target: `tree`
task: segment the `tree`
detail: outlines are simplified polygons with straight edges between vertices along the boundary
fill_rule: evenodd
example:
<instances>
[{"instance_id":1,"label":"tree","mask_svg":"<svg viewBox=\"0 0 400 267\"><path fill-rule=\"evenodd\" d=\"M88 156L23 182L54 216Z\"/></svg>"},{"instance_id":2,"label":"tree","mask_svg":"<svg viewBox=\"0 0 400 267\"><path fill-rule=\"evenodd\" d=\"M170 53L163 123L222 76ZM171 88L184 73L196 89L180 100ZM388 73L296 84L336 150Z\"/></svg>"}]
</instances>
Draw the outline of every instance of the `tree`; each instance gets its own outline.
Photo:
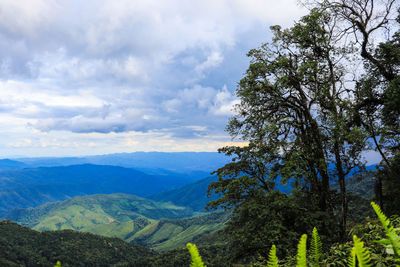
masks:
<instances>
[{"instance_id":1,"label":"tree","mask_svg":"<svg viewBox=\"0 0 400 267\"><path fill-rule=\"evenodd\" d=\"M251 50L248 54L251 58L251 63L244 78L240 81L236 93L241 102L235 108L236 114L229 122L227 129L232 137L248 141L250 145L243 147L224 147L218 151L234 157L232 162L216 171L219 177L218 181L210 184L209 192L220 194L220 198L209 203L209 208L223 207L227 208L239 206L255 196L260 190L267 194L274 190L277 183L293 182L296 188L309 193L318 204L319 210L333 216L334 212L329 183L336 180L340 183L341 207L341 237L345 238L345 232L347 213L347 202L345 180L350 173L362 167L361 154L365 147L365 134L355 119L352 101L355 91L346 81L346 65L349 56L353 55L353 50L341 45L341 36L336 34L335 28L336 24L335 17L319 9L313 9L309 15L305 16L290 29L283 30L278 26L271 27L274 37L271 44L264 44L258 49Z\"/></svg>"},{"instance_id":2,"label":"tree","mask_svg":"<svg viewBox=\"0 0 400 267\"><path fill-rule=\"evenodd\" d=\"M382 158L379 171L376 176L376 197L381 206L393 206L394 195L399 194L394 188L400 188L400 179L398 173L398 167L400 155L400 38L399 24L400 20L400 12L397 18L397 25L393 20L396 0L377 1L373 0L340 0L336 1L325 2L325 6L330 10L333 15L346 24L342 33L354 37L359 47L361 57L364 61L364 71L357 82L355 111L363 127L373 142L371 148L379 152ZM379 45L373 44L377 34L382 41ZM398 31L392 32L396 27ZM384 204L384 200L388 202Z\"/></svg>"}]
</instances>

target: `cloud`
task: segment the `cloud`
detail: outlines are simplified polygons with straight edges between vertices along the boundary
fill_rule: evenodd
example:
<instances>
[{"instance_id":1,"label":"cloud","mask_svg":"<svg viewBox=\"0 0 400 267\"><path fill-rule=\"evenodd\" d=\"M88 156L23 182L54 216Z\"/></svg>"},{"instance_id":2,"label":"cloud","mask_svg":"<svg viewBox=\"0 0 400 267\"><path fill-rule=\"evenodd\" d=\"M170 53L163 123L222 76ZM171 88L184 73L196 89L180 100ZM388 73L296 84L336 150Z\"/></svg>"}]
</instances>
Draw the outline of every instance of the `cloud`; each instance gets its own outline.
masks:
<instances>
[{"instance_id":1,"label":"cloud","mask_svg":"<svg viewBox=\"0 0 400 267\"><path fill-rule=\"evenodd\" d=\"M3 51L3 64L8 66L9 73L17 74L23 67L31 75L36 74L28 66L40 72L40 61L35 60L60 49L64 50L68 57L67 61L90 59L92 64L99 60L122 63L132 58L136 59L141 58L149 64L149 69L160 67L186 50L197 49L200 53L206 54L202 64L195 67L200 71L213 66L224 58L220 50L235 46L240 40L240 35L261 24L264 29L270 24L290 22L302 12L292 0L280 1L243 0L239 1L230 1L226 0L189 2L180 0L174 0L166 2L151 0L134 1L90 0L83 3L81 1L31 0L19 1L5 0L0 2L0 45L7 48L8 57Z\"/></svg>"},{"instance_id":2,"label":"cloud","mask_svg":"<svg viewBox=\"0 0 400 267\"><path fill-rule=\"evenodd\" d=\"M232 107L239 102L233 94L236 85L247 67L246 52L268 39L268 26L275 24L289 25L305 11L296 6L296 0L273 1L269 0L206 0L202 1L112 0L65 1L53 0L1 0L0 5L0 121L6 125L1 136L16 146L4 146L5 152L13 148L32 147L31 154L38 147L45 147L67 152L77 144L93 149L93 144L107 144L106 137L113 139L114 133L123 138L130 148L143 149L145 144L154 148L152 141L163 149L183 149L185 144L188 149L214 149L217 143L226 142L225 125L232 112ZM125 147L114 141L110 146L118 150ZM189 146L191 140L203 145ZM134 134L138 141L124 133Z\"/></svg>"},{"instance_id":3,"label":"cloud","mask_svg":"<svg viewBox=\"0 0 400 267\"><path fill-rule=\"evenodd\" d=\"M230 93L225 85L224 86L221 91L218 92L215 96L213 107L211 109L213 114L218 115L234 115L233 108L234 110L234 106L240 103L240 101Z\"/></svg>"},{"instance_id":4,"label":"cloud","mask_svg":"<svg viewBox=\"0 0 400 267\"><path fill-rule=\"evenodd\" d=\"M217 51L213 51L210 55L208 55L206 60L200 64L195 67L195 72L196 72L201 76L203 76L203 72L212 68L216 67L220 64L221 64L223 60L223 56L218 52Z\"/></svg>"}]
</instances>

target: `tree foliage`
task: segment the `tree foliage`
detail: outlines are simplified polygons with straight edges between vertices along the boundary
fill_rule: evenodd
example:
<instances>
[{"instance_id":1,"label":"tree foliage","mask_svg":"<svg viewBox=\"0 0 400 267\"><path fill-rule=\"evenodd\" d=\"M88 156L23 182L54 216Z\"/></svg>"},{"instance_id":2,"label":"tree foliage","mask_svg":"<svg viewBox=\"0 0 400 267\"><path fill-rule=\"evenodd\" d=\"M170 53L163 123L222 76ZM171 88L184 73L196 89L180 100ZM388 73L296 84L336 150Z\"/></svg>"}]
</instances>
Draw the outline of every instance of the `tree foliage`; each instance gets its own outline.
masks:
<instances>
[{"instance_id":1,"label":"tree foliage","mask_svg":"<svg viewBox=\"0 0 400 267\"><path fill-rule=\"evenodd\" d=\"M53 266L58 261L62 262L62 266L103 266L120 265L146 266L146 257L156 256L156 253L147 248L127 243L117 238L109 238L91 234L78 232L70 230L38 232L9 221L0 221L0 266Z\"/></svg>"},{"instance_id":2,"label":"tree foliage","mask_svg":"<svg viewBox=\"0 0 400 267\"><path fill-rule=\"evenodd\" d=\"M398 170L400 150L400 33L399 29L400 23L400 12L395 20L396 7L396 0L385 0L381 1L373 0L337 0L335 1L325 1L323 5L336 17L344 23L342 34L354 39L359 48L360 54L363 61L363 69L360 76L356 77L355 114L371 141L370 149L374 149L381 154L382 159L376 182L376 197L382 207L386 207L389 214L398 213L398 209L394 210L390 207L395 206L395 195L400 193L396 188L400 188L400 180L398 174ZM376 36L383 41L377 44L374 40Z\"/></svg>"},{"instance_id":3,"label":"tree foliage","mask_svg":"<svg viewBox=\"0 0 400 267\"><path fill-rule=\"evenodd\" d=\"M236 114L230 121L226 129L233 137L248 141L248 145L244 147L224 147L219 151L233 157L232 162L217 170L219 181L210 184L209 192L220 194L220 198L209 203L209 208L223 207L228 208L243 204L249 199L256 197L259 191L268 193L276 189L276 184L293 183L295 189L311 193L320 211L325 212L332 216L335 214L330 189L330 181L337 181L340 185L340 221L341 237L345 238L345 232L348 209L345 180L353 170L362 170L364 164L361 158L361 153L366 147L366 134L355 118L352 101L355 97L355 90L346 81L346 64L354 51L350 47L341 45L340 38L335 31L336 22L334 17L320 9L314 9L290 29L283 29L278 26L271 27L274 36L272 42L264 44L259 48L250 51L251 62L245 76L239 83L236 93L241 102L235 108ZM331 230L335 229L332 223Z\"/></svg>"}]
</instances>

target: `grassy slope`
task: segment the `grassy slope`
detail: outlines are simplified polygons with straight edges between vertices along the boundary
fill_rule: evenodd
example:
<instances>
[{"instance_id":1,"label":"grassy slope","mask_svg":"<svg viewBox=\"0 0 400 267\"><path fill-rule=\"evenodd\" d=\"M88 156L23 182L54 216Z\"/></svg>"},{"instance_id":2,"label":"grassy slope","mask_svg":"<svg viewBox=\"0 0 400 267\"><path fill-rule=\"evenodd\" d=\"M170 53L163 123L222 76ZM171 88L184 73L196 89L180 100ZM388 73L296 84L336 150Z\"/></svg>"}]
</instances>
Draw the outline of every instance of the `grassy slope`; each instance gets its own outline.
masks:
<instances>
[{"instance_id":1,"label":"grassy slope","mask_svg":"<svg viewBox=\"0 0 400 267\"><path fill-rule=\"evenodd\" d=\"M209 198L207 196L207 188L210 183L218 180L218 177L212 176L193 183L174 190L166 191L153 195L148 198L158 201L169 201L177 205L187 206L191 208L196 211L205 211L205 207L210 200L214 198L214 195Z\"/></svg>"},{"instance_id":2,"label":"grassy slope","mask_svg":"<svg viewBox=\"0 0 400 267\"><path fill-rule=\"evenodd\" d=\"M5 214L6 219L14 220L37 230L55 230L70 229L95 233L107 236L115 236L125 239L146 226L161 218L179 218L191 216L193 213L187 208L176 206L170 203L161 203L131 195L125 194L112 194L110 195L97 195L78 197L61 202L49 203L36 208L24 209L18 210Z\"/></svg>"},{"instance_id":3,"label":"grassy slope","mask_svg":"<svg viewBox=\"0 0 400 267\"><path fill-rule=\"evenodd\" d=\"M164 219L159 221L156 223L149 225L142 230L138 232L128 240L134 242L151 247L158 251L164 251L185 246L188 242L192 242L207 235L213 235L224 226L225 222L229 221L230 214L226 212L218 212L210 214L197 217L174 220L168 220Z\"/></svg>"},{"instance_id":4,"label":"grassy slope","mask_svg":"<svg viewBox=\"0 0 400 267\"><path fill-rule=\"evenodd\" d=\"M120 238L129 242L138 243L151 247L157 250L166 250L185 246L187 242L190 242L202 236L214 233L223 227L229 216L224 213L219 213L184 219L177 218L191 217L194 213L189 209L168 203L157 202L131 195L123 194L112 194L110 195L98 195L78 197L62 202L49 203L36 208L17 210L7 214L7 218L31 227L36 230L58 230L69 229L93 233L105 236Z\"/></svg>"}]
</instances>

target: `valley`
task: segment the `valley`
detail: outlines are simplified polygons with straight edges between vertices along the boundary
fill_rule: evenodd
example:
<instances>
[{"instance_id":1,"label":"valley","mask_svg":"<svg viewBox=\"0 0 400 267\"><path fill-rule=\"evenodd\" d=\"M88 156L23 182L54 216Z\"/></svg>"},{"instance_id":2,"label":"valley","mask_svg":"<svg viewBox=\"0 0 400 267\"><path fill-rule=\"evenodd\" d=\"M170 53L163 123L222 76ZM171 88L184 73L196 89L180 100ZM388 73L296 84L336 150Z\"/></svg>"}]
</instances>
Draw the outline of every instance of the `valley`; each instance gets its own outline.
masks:
<instances>
[{"instance_id":1,"label":"valley","mask_svg":"<svg viewBox=\"0 0 400 267\"><path fill-rule=\"evenodd\" d=\"M112 238L118 238L127 242L151 248L160 252L185 247L186 243L195 241L205 244L215 243L218 232L230 218L230 212L206 212L205 207L208 202L207 189L209 183L216 180L216 176L210 176L207 171L201 170L197 167L181 168L181 172L175 172L170 169L152 168L139 162L136 166L141 170L119 166L92 164L94 158L98 164L103 157L93 157L91 163L70 158L32 159L23 162L12 160L3 160L3 168L0 172L0 184L2 185L0 195L0 218L12 221L40 232L70 230L85 233L90 233ZM175 155L175 166L187 164L184 160L188 153ZM209 163L202 162L201 157L195 161L198 167ZM172 162L164 155L159 155L161 161ZM126 157L122 162L132 161ZM68 163L83 163L76 165L68 165ZM206 157L213 153L205 153Z\"/></svg>"},{"instance_id":2,"label":"valley","mask_svg":"<svg viewBox=\"0 0 400 267\"><path fill-rule=\"evenodd\" d=\"M127 194L118 193L106 195L102 194L77 197L60 202L51 202L35 208L15 209L4 214L3 217L29 227L34 230L45 231L63 230L67 229L96 234L109 237L117 237L128 242L144 245L157 250L166 250L184 246L189 242L206 235L212 234L220 230L229 219L229 213L223 212L208 214L193 211L190 207L177 206L169 202L158 202Z\"/></svg>"},{"instance_id":3,"label":"valley","mask_svg":"<svg viewBox=\"0 0 400 267\"><path fill-rule=\"evenodd\" d=\"M208 263L224 261L223 255L228 255L226 242L219 233L231 219L232 212L219 210L212 212L205 209L208 202L217 198L216 194L206 195L209 184L218 180L216 176L210 176L207 171L189 168L186 172L175 172L171 169L153 168L138 164L138 169L112 165L98 165L69 158L65 159L42 159L20 161L8 160L0 161L0 182L2 186L0 194L0 207L2 222L0 228L6 228L5 232L16 231L16 238L21 231L34 238L21 246L19 250L31 252L21 257L28 261L33 257L32 240L41 240L43 247L55 245L47 236L53 236L57 240L63 240L65 235L75 240L67 242L78 243L77 247L71 247L62 242L54 249L61 250L68 248L72 251L88 244L80 243L83 238L100 247L108 243L107 238L114 238L120 246L126 246L125 252L136 254L133 250L141 248L143 256L139 258L123 256L117 260L116 256L108 257L116 262L120 261L135 266L152 266L169 265L187 266L189 261L185 245L190 242L197 244ZM371 179L360 179L355 177L349 180L349 191L356 196L349 199L349 209L359 211L361 206L365 207L362 212L355 212L350 218L357 220L363 217L368 211L368 203L362 196L371 195ZM11 249L18 240L11 239L5 242L11 246L4 248L2 259L11 266L18 266L21 262L13 258ZM64 266L73 266L78 258L64 252L53 258L40 258L43 262L52 261L56 258L63 260ZM277 185L278 189L285 192L290 185L284 186ZM199 167L203 164L200 157L196 162ZM104 257L97 254L93 256L95 259ZM337 184L332 184L333 189L339 188ZM72 162L83 164L67 165ZM90 255L90 248L85 248ZM61 165L52 166L57 163Z\"/></svg>"}]
</instances>

